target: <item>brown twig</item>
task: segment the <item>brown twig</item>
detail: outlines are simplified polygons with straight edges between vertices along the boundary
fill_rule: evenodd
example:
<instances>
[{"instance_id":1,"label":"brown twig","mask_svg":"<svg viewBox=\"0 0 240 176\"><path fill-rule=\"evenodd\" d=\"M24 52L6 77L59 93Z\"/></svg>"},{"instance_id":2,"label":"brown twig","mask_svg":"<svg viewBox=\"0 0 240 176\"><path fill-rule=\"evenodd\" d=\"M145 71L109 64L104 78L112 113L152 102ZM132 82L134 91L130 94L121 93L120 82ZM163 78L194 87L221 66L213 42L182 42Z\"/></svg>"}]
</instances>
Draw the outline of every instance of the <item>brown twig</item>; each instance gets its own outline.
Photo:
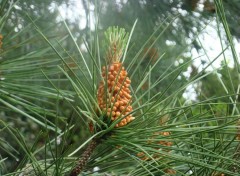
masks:
<instances>
[{"instance_id":1,"label":"brown twig","mask_svg":"<svg viewBox=\"0 0 240 176\"><path fill-rule=\"evenodd\" d=\"M98 139L93 139L88 146L81 156L81 157L78 161L76 165L71 172L69 176L76 176L82 172L85 167L87 163L87 162L92 154L94 150L97 146L99 144L97 140Z\"/></svg>"}]
</instances>

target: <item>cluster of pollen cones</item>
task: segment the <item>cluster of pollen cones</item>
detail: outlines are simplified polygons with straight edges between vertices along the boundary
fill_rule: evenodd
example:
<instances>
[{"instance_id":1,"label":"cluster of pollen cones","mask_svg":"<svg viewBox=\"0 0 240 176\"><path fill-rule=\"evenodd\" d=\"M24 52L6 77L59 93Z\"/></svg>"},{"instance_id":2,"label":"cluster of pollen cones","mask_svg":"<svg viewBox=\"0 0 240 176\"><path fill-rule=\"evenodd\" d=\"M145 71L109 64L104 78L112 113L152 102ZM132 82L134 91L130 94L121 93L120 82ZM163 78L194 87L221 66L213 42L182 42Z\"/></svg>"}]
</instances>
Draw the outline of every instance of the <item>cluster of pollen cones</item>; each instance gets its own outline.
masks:
<instances>
[{"instance_id":1,"label":"cluster of pollen cones","mask_svg":"<svg viewBox=\"0 0 240 176\"><path fill-rule=\"evenodd\" d=\"M118 62L114 62L109 65L108 64L108 68L104 67L102 69L102 75L103 79L100 83L98 90L98 104L103 113L107 113L105 114L113 121L120 119L119 123L117 123L115 127L122 127L126 125L135 119L130 113L132 112L132 106L130 105L132 100L131 93L130 89L129 89L131 81L127 75L127 72L122 65L122 63Z\"/></svg>"},{"instance_id":2,"label":"cluster of pollen cones","mask_svg":"<svg viewBox=\"0 0 240 176\"><path fill-rule=\"evenodd\" d=\"M160 145L165 146L171 147L173 144L172 142L168 141L161 140L156 142L157 141L152 141L151 139L147 142L150 143L156 143ZM141 152L137 153L137 156L142 160L151 160L151 158L149 158L144 152ZM159 135L164 136L168 136L172 134L169 132L157 132L156 134L155 132L152 138L153 139L157 136ZM170 168L166 169L165 168L164 172L170 175L176 174L176 171ZM154 154L152 157L155 159L161 159L162 156L159 154ZM157 148L158 150L162 150L166 152L170 152L170 150L165 149Z\"/></svg>"},{"instance_id":3,"label":"cluster of pollen cones","mask_svg":"<svg viewBox=\"0 0 240 176\"><path fill-rule=\"evenodd\" d=\"M160 140L161 141L154 142L155 144L156 143L163 146L167 146L169 147L173 145L172 142L168 141ZM144 160L148 160L151 159L147 156L146 156L144 152L139 152L137 155L140 159ZM154 133L153 137L154 139L154 136L160 135L163 136L169 136L170 134L170 132L157 132L159 133ZM152 157L156 159L161 157L159 155L159 154L157 154ZM148 143L154 143L152 142L154 141L149 140ZM164 151L169 152L168 150L164 149ZM159 150L161 149L162 150L160 147Z\"/></svg>"}]
</instances>

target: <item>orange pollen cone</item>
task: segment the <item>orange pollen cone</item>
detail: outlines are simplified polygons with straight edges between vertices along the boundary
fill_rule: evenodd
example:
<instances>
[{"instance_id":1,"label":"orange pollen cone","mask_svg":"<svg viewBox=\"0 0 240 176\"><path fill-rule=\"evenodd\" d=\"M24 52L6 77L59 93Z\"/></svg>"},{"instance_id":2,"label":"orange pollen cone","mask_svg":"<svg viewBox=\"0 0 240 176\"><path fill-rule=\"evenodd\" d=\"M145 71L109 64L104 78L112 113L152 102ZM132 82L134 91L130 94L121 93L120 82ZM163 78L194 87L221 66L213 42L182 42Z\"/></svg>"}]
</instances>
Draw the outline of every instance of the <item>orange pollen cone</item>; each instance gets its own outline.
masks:
<instances>
[{"instance_id":1,"label":"orange pollen cone","mask_svg":"<svg viewBox=\"0 0 240 176\"><path fill-rule=\"evenodd\" d=\"M128 114L126 117L121 119L121 121L114 127L121 127L126 125L131 122L135 118L130 114L132 111L132 106L130 105L131 101L131 92L129 88L130 80L128 76L127 77L127 72L122 65L123 64L119 62L115 62L108 65L108 70L104 67L102 68L102 72L103 80L105 81L101 81L98 90L98 104L101 110L107 114L111 120L116 120Z\"/></svg>"}]
</instances>

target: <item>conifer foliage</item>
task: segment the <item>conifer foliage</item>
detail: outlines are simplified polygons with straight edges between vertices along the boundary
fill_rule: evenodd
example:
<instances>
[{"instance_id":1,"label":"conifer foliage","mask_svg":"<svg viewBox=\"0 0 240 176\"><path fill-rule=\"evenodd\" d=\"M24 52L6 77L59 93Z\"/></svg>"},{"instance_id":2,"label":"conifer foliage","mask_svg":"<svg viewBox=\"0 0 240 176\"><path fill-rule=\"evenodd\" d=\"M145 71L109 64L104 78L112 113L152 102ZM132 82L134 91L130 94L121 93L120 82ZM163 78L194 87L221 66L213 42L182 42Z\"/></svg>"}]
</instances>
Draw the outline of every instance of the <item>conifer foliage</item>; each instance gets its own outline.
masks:
<instances>
[{"instance_id":1,"label":"conifer foliage","mask_svg":"<svg viewBox=\"0 0 240 176\"><path fill-rule=\"evenodd\" d=\"M225 30L228 47L222 49L221 53L209 63L201 65L201 72L197 67L189 78L184 74L195 59L185 56L184 51L177 51L174 44L170 46L171 50L161 47L162 41L170 37L165 32L170 33L169 28L178 17L170 17L154 28L154 32L149 36L145 34L148 39L143 43L136 31L144 32L135 22L129 34L124 28L114 27L110 24L106 24L105 41L105 49L101 39L103 31L97 29L88 31L92 35L84 35L90 38L81 40L71 32L72 26L63 20L58 23L61 28L51 30L44 19L44 27L40 27L41 19L32 19L30 15L26 15L30 26L21 26L21 31L9 30L4 27L9 22L8 15L15 18L14 14L21 11L21 1L14 1L2 0L0 4L0 13L4 12L4 17L0 16L0 151L0 173L16 176L39 175L44 176L53 175L78 176L83 175L102 176L108 175L151 176L182 175L213 176L238 176L240 172L239 153L240 149L239 106L239 88L238 81L229 73L234 72L239 80L238 61L231 34L226 21L223 6L220 0L215 0L216 10L216 22L219 28ZM229 69L227 61L220 69L209 69L212 65L227 50L231 50L235 60L234 69ZM207 77L215 83L208 87L222 89L219 95L206 95L203 88L208 89L205 82ZM196 100L190 101L182 96L190 86L198 90ZM64 31L61 38L52 34L60 29ZM185 49L192 45L192 41L186 43ZM12 8L16 8L16 13L10 14ZM37 6L31 6L34 13ZM163 40L159 41L162 36Z\"/></svg>"}]
</instances>

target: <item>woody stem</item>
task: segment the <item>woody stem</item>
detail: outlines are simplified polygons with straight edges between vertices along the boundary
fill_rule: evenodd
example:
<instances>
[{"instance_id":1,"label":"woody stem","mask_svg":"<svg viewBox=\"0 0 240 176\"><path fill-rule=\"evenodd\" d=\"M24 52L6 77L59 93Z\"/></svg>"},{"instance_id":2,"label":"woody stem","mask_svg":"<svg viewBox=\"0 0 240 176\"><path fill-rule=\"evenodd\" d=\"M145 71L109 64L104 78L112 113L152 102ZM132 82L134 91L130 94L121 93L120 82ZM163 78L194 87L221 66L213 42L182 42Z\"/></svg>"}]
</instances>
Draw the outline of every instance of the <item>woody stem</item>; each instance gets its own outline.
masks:
<instances>
[{"instance_id":1,"label":"woody stem","mask_svg":"<svg viewBox=\"0 0 240 176\"><path fill-rule=\"evenodd\" d=\"M85 167L87 163L87 162L92 154L94 150L97 146L99 144L96 139L93 139L90 143L86 149L82 154L80 158L75 166L71 172L69 176L76 176L82 172Z\"/></svg>"}]
</instances>

